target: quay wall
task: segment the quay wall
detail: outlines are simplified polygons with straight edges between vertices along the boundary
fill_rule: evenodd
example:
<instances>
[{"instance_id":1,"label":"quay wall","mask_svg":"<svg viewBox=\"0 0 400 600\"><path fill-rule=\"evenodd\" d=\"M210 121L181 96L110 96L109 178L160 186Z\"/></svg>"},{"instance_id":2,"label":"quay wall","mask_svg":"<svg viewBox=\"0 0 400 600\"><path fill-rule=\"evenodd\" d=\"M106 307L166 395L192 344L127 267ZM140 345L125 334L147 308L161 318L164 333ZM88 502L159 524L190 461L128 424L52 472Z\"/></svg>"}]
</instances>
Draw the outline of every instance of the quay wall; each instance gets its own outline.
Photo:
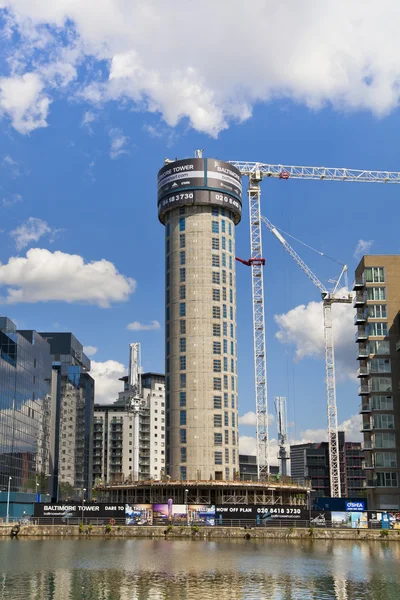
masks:
<instances>
[{"instance_id":1,"label":"quay wall","mask_svg":"<svg viewBox=\"0 0 400 600\"><path fill-rule=\"evenodd\" d=\"M110 527L102 526L85 526L80 529L78 525L36 525L30 524L21 526L18 537L39 537L43 538L58 537L80 537L86 539L90 537L137 538L197 539L202 540L231 539L297 539L320 540L387 541L400 542L400 530L343 529L303 528L298 527L262 528L224 527L219 526L198 528L194 527L178 526L169 527L161 526L138 527L132 526L114 526ZM12 524L8 525L0 525L0 537L10 536Z\"/></svg>"}]
</instances>

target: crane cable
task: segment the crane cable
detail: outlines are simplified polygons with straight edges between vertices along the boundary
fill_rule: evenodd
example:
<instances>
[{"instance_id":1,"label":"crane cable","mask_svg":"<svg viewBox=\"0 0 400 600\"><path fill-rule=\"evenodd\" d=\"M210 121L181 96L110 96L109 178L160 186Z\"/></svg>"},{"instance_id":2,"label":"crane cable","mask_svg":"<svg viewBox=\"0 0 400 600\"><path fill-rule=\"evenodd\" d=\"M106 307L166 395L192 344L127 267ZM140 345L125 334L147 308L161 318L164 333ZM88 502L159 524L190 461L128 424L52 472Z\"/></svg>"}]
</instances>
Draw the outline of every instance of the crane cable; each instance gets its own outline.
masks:
<instances>
[{"instance_id":1,"label":"crane cable","mask_svg":"<svg viewBox=\"0 0 400 600\"><path fill-rule=\"evenodd\" d=\"M280 228L275 226L277 230L281 232L299 243L315 252L321 256L325 257L342 266L346 266L344 265L346 264L316 249L295 237L287 232Z\"/></svg>"}]
</instances>

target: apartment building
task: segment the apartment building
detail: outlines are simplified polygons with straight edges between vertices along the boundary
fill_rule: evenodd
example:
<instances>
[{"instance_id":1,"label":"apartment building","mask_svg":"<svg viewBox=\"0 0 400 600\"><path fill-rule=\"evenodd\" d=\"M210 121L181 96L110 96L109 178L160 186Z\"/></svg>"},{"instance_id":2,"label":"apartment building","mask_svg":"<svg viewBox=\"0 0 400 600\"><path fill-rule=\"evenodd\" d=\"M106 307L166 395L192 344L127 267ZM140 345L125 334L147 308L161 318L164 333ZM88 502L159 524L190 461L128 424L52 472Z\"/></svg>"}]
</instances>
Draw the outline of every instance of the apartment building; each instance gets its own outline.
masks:
<instances>
[{"instance_id":1,"label":"apartment building","mask_svg":"<svg viewBox=\"0 0 400 600\"><path fill-rule=\"evenodd\" d=\"M165 375L156 373L144 373L141 377L141 387L139 395L137 388L129 383L129 376L120 378L124 383L124 390L120 392L118 400L113 403L103 405L95 404L94 413L93 452L93 484L105 483L157 480L163 477L165 468Z\"/></svg>"},{"instance_id":2,"label":"apartment building","mask_svg":"<svg viewBox=\"0 0 400 600\"><path fill-rule=\"evenodd\" d=\"M361 398L360 411L362 418L363 446L365 461L368 500L370 509L400 509L399 469L400 401L400 317L400 255L367 255L362 258L355 272L354 289L356 293L354 304L357 311L355 316L357 349L359 386L358 393Z\"/></svg>"},{"instance_id":3,"label":"apartment building","mask_svg":"<svg viewBox=\"0 0 400 600\"><path fill-rule=\"evenodd\" d=\"M291 475L292 479L299 482L310 479L314 497L331 497L330 478L329 442L294 444L290 447ZM352 498L365 496L365 475L363 464L362 446L360 442L349 442L345 440L345 434L342 430L338 433L339 443L339 460L342 496Z\"/></svg>"}]
</instances>

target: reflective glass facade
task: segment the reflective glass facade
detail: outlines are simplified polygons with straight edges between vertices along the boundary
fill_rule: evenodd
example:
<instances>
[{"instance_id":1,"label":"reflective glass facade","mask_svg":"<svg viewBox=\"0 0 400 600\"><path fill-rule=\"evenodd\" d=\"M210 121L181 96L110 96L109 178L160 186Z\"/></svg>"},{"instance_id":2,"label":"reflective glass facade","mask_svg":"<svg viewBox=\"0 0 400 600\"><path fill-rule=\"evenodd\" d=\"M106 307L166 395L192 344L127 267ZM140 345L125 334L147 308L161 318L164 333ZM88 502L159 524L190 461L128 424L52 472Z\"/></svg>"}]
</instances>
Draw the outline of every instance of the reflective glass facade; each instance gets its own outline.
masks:
<instances>
[{"instance_id":1,"label":"reflective glass facade","mask_svg":"<svg viewBox=\"0 0 400 600\"><path fill-rule=\"evenodd\" d=\"M70 498L90 497L92 485L93 455L92 441L93 437L94 381L89 373L90 367L90 361L83 351L83 347L72 333L59 333L45 332L40 334L49 342L53 361L53 369L56 375L54 389L56 414L55 423L55 465L53 497L62 500Z\"/></svg>"},{"instance_id":2,"label":"reflective glass facade","mask_svg":"<svg viewBox=\"0 0 400 600\"><path fill-rule=\"evenodd\" d=\"M8 319L1 316L0 321L0 489L6 490L11 476L10 490L20 492L46 492L46 477L49 472L51 400L51 384L52 370L50 348L47 342L35 331L17 331L15 325Z\"/></svg>"}]
</instances>

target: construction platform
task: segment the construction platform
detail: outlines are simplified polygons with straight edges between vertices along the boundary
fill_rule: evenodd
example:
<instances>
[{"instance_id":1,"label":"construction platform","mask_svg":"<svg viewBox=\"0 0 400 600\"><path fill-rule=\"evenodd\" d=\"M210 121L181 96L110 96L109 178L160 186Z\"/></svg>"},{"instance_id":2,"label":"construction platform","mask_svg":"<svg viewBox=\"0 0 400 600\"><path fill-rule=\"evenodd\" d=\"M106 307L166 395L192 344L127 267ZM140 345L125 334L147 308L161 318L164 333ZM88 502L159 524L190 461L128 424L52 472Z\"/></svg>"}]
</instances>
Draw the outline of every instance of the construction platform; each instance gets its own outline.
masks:
<instances>
[{"instance_id":1,"label":"construction platform","mask_svg":"<svg viewBox=\"0 0 400 600\"><path fill-rule=\"evenodd\" d=\"M152 504L156 503L165 504L172 498L174 504L205 504L209 505L234 504L269 505L273 504L307 506L308 502L308 496L312 490L310 485L299 485L290 481L281 482L225 481L169 481L144 481L129 483L108 484L95 486L97 502L116 503Z\"/></svg>"}]
</instances>

